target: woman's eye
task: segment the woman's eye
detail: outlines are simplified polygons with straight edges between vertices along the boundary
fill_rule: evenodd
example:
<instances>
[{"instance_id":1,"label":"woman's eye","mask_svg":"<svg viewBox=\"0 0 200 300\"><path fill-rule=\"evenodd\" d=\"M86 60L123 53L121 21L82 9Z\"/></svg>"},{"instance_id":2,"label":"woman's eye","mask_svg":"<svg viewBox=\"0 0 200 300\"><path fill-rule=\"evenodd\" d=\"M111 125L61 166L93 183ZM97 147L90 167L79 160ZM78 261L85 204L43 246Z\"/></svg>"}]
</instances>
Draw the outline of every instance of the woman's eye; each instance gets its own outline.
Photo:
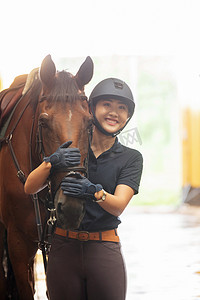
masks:
<instances>
[{"instance_id":1,"label":"woman's eye","mask_svg":"<svg viewBox=\"0 0 200 300\"><path fill-rule=\"evenodd\" d=\"M106 106L110 106L110 103L108 102L106 102L102 105Z\"/></svg>"}]
</instances>

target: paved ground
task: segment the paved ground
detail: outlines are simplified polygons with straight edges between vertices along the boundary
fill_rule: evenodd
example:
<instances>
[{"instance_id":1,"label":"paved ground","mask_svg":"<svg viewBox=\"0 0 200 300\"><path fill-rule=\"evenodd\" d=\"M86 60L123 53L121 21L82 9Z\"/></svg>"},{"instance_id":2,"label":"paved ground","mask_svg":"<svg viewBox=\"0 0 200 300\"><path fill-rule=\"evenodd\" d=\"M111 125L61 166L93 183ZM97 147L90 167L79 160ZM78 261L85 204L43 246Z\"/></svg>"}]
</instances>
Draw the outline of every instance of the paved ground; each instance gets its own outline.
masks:
<instances>
[{"instance_id":1,"label":"paved ground","mask_svg":"<svg viewBox=\"0 0 200 300\"><path fill-rule=\"evenodd\" d=\"M120 226L119 232L121 239L124 258L126 262L128 281L127 300L196 300L200 299L200 209L195 209L185 206L177 210L169 208L139 208L129 206L122 216L122 223ZM37 292L34 299L46 300L45 291L45 285L43 267L41 261L41 254L38 255L37 272L37 280L36 284Z\"/></svg>"}]
</instances>

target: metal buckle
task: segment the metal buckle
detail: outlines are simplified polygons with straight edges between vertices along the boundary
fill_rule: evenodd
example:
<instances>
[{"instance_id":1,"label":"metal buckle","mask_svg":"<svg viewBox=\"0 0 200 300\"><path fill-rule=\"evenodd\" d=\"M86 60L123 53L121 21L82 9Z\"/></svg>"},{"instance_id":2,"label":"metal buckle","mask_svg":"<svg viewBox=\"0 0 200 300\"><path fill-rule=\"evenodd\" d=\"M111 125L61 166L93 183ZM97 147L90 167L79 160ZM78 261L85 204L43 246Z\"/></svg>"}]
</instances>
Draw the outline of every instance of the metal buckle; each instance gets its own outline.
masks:
<instances>
[{"instance_id":1,"label":"metal buckle","mask_svg":"<svg viewBox=\"0 0 200 300\"><path fill-rule=\"evenodd\" d=\"M56 209L55 208L51 209L48 208L49 212L50 210L50 215L48 221L47 219L47 224L50 225L52 225L52 227L55 223L57 219L56 218Z\"/></svg>"},{"instance_id":2,"label":"metal buckle","mask_svg":"<svg viewBox=\"0 0 200 300\"><path fill-rule=\"evenodd\" d=\"M89 239L89 232L85 231L81 231L77 233L77 239L80 241L88 241Z\"/></svg>"}]
</instances>

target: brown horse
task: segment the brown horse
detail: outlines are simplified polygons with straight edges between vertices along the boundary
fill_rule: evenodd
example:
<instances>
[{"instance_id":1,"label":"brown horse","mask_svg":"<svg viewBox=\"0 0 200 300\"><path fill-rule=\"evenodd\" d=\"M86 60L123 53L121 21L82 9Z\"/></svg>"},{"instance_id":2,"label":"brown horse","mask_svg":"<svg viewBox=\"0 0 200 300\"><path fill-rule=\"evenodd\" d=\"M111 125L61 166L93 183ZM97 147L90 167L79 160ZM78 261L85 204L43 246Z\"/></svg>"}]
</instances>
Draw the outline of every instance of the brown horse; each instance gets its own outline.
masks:
<instances>
[{"instance_id":1,"label":"brown horse","mask_svg":"<svg viewBox=\"0 0 200 300\"><path fill-rule=\"evenodd\" d=\"M27 177L31 170L38 166L42 161L44 155L48 156L54 152L60 145L69 140L73 142L70 147L76 147L80 149L81 155L81 165L67 174L72 175L76 173L75 171L82 171L84 162L87 157L88 145L88 133L87 129L91 122L91 118L88 107L87 99L84 93L84 86L91 80L93 73L93 62L88 56L75 76L65 71L57 72L50 55L43 60L40 70L40 76L33 82L31 86L21 98L13 114L5 135L7 137L1 145L0 156L0 245L1 263L3 259L3 239L7 231L7 248L17 288L17 299L24 300L32 300L34 293L33 262L38 248L38 237L35 217L34 204L29 195L25 195L23 184L16 175L17 171L10 149L9 144L12 147L20 172ZM56 200L56 207L60 209L57 215L59 225L65 228L77 228L83 216L84 204L80 199L70 198L64 197L59 187L61 180L67 173L57 173L50 178L53 194ZM16 299L6 289L9 287L6 282L8 275L5 271L5 267L1 264L0 269L0 294L2 300L9 296L9 299ZM45 209L42 203L40 203L40 209L42 220L45 218Z\"/></svg>"}]
</instances>

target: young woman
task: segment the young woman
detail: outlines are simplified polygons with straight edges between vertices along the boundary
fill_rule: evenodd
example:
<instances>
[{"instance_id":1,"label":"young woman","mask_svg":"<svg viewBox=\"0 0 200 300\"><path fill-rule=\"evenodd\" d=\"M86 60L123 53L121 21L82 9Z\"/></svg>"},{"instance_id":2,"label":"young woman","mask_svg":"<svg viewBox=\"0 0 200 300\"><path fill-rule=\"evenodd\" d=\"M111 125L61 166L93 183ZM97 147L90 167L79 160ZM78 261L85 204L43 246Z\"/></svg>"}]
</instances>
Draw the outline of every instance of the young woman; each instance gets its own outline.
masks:
<instances>
[{"instance_id":1,"label":"young woman","mask_svg":"<svg viewBox=\"0 0 200 300\"><path fill-rule=\"evenodd\" d=\"M121 222L119 218L133 196L138 193L139 185L142 172L143 159L141 153L120 144L116 136L126 125L134 113L135 104L131 90L125 82L115 78L109 78L100 82L93 90L89 99L90 108L94 121L93 137L89 151L89 175L88 179L84 177L76 178L65 177L61 184L63 193L70 196L80 197L86 199L85 215L79 229L75 231L69 231L56 227L48 262L47 277L47 283L50 300L59 300L63 299L76 300L124 300L126 293L126 271L120 248L120 243L117 228ZM25 192L34 193L41 189L53 166L50 158L48 162L44 162L28 176L25 186ZM66 161L73 157L74 164L79 164L80 154L72 148L64 148L66 152Z\"/></svg>"}]
</instances>

